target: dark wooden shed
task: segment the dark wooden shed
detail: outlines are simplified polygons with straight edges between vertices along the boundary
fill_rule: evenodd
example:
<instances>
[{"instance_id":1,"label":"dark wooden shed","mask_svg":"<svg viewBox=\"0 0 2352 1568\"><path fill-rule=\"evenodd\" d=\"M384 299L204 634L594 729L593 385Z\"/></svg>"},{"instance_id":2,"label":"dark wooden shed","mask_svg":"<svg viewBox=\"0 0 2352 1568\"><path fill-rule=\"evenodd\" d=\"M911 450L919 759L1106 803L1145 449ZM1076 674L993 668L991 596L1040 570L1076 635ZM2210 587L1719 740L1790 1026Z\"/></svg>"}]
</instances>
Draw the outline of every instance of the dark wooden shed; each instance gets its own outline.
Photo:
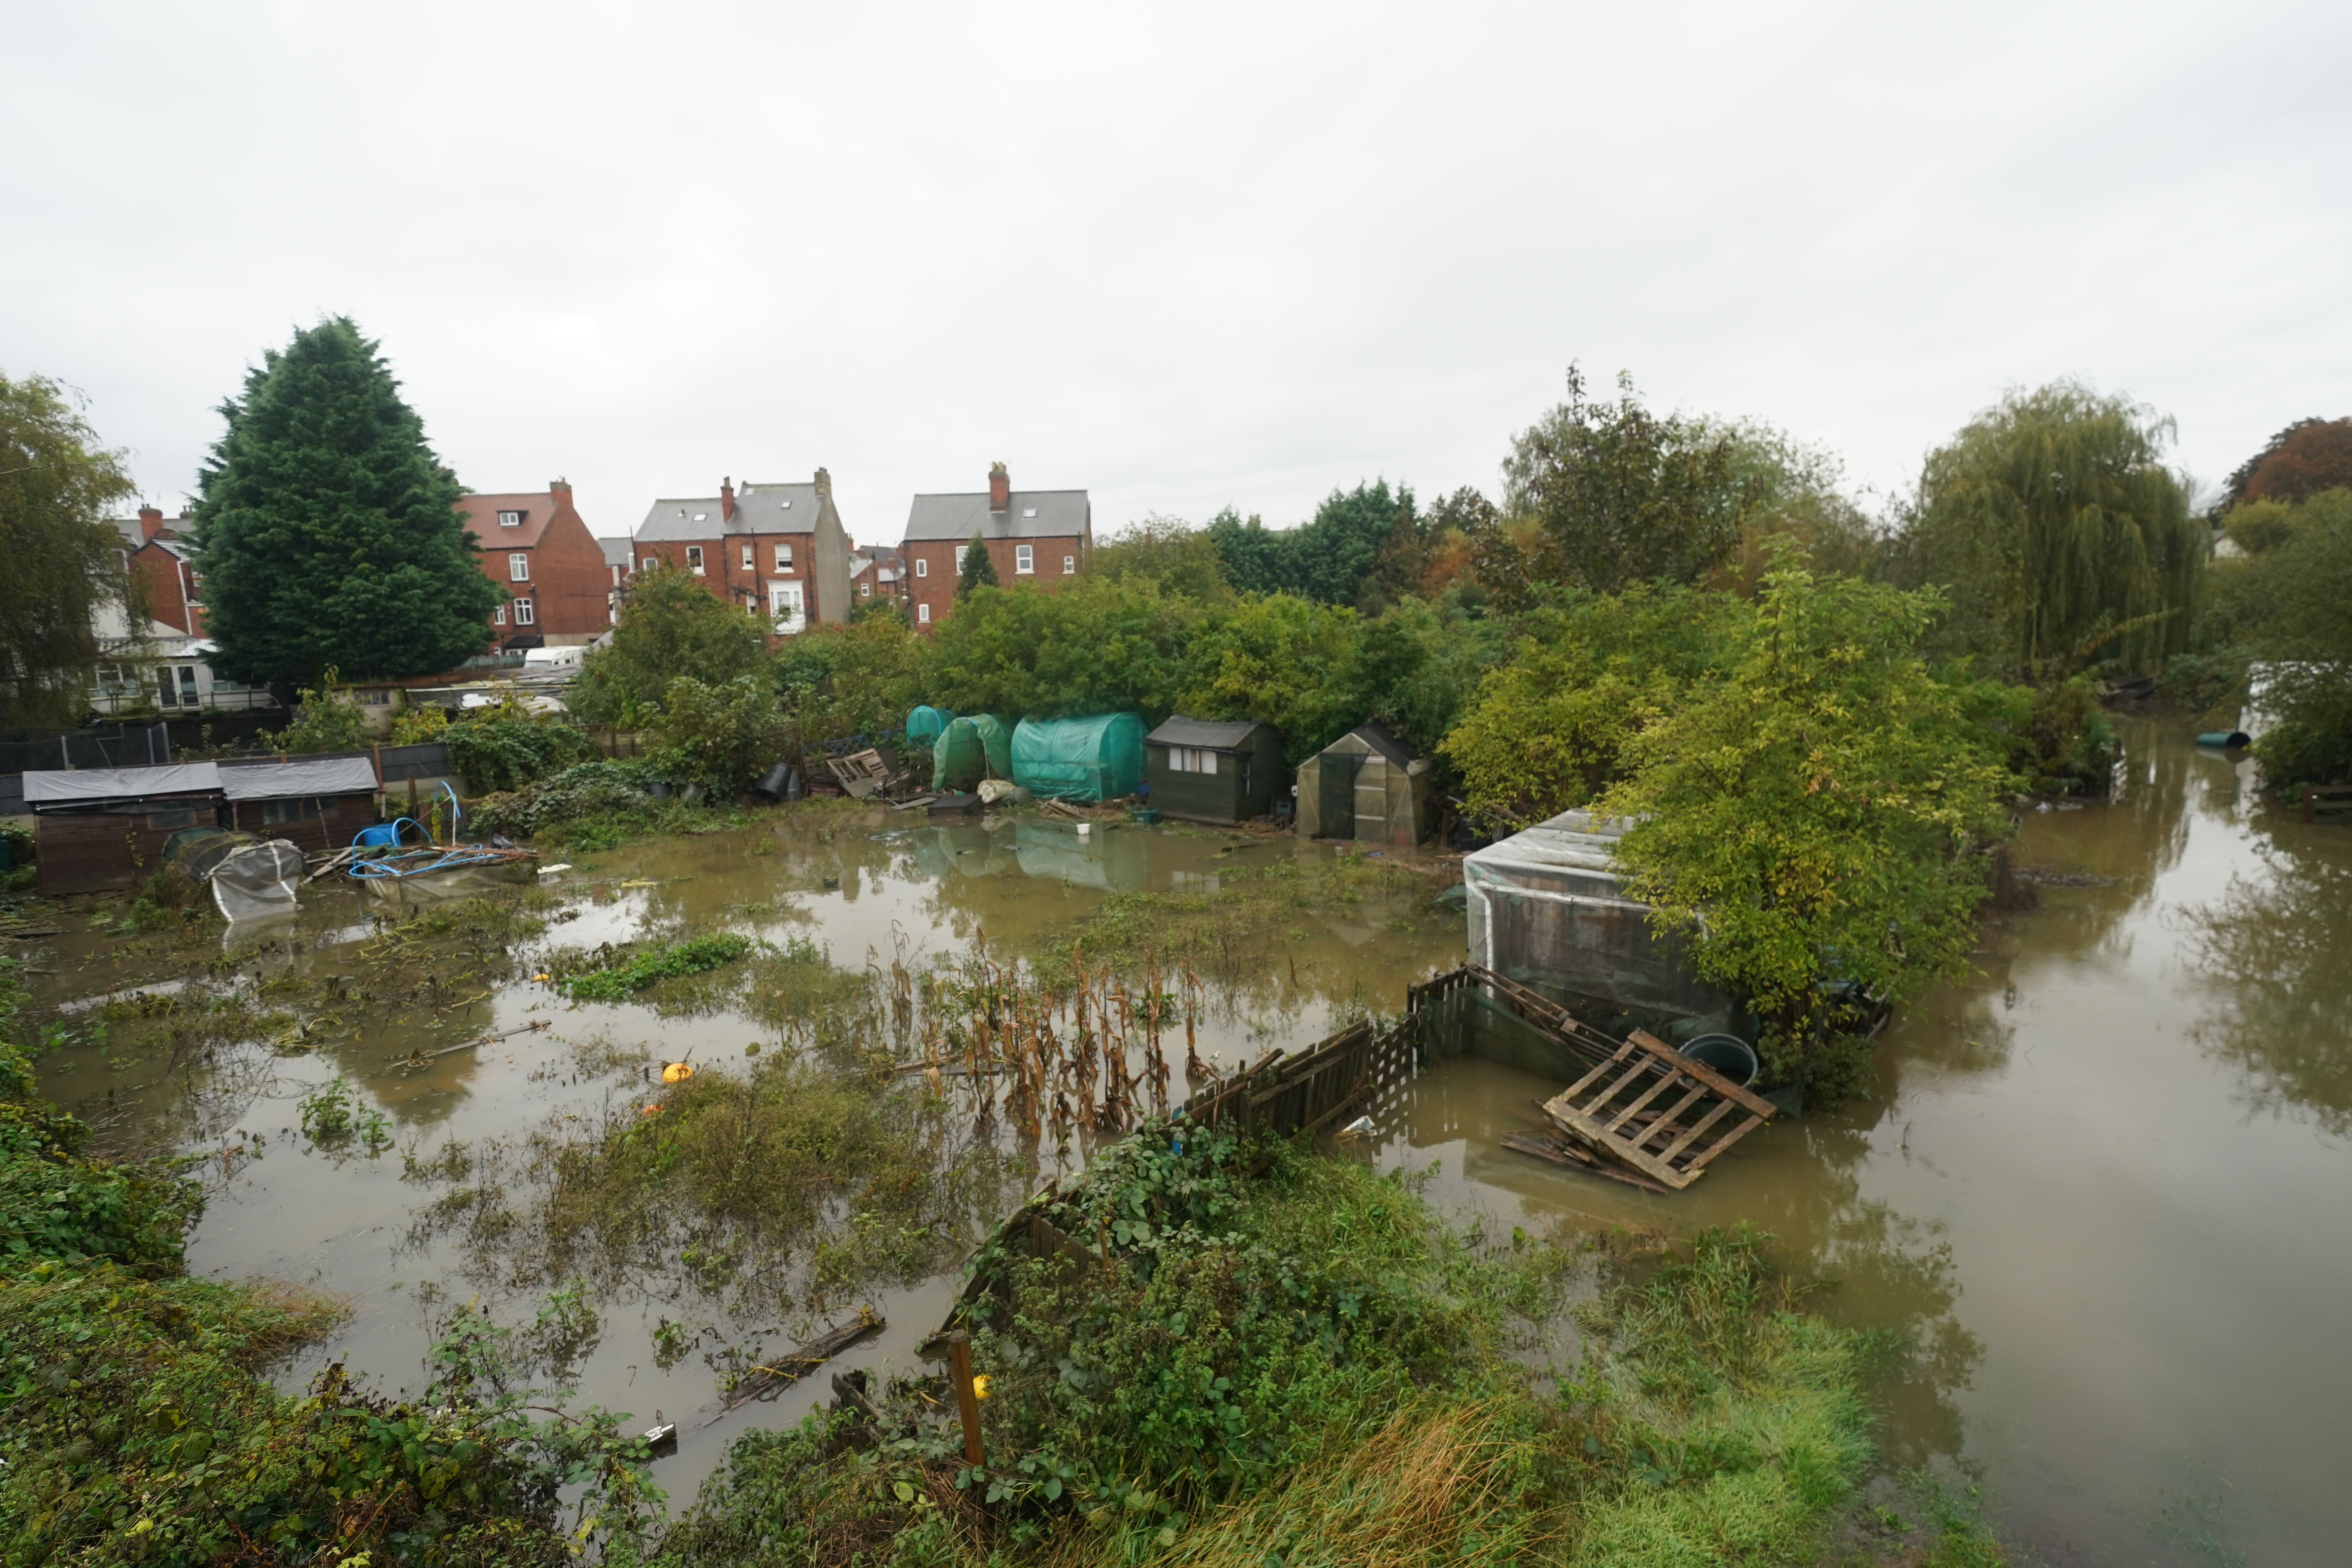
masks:
<instances>
[{"instance_id":1,"label":"dark wooden shed","mask_svg":"<svg viewBox=\"0 0 2352 1568\"><path fill-rule=\"evenodd\" d=\"M332 851L348 847L362 829L380 820L377 773L368 754L353 754L225 762L218 766L228 807L227 826L291 842L305 851Z\"/></svg>"},{"instance_id":2,"label":"dark wooden shed","mask_svg":"<svg viewBox=\"0 0 2352 1568\"><path fill-rule=\"evenodd\" d=\"M1271 727L1261 723L1207 721L1172 715L1145 738L1145 772L1150 805L1170 816L1227 826L1266 815L1271 809L1276 787L1285 781L1282 737Z\"/></svg>"},{"instance_id":3,"label":"dark wooden shed","mask_svg":"<svg viewBox=\"0 0 2352 1568\"><path fill-rule=\"evenodd\" d=\"M225 826L226 797L214 763L127 768L95 768L25 773L25 800L36 816L39 891L46 896L129 888L160 863L164 841L186 827Z\"/></svg>"}]
</instances>

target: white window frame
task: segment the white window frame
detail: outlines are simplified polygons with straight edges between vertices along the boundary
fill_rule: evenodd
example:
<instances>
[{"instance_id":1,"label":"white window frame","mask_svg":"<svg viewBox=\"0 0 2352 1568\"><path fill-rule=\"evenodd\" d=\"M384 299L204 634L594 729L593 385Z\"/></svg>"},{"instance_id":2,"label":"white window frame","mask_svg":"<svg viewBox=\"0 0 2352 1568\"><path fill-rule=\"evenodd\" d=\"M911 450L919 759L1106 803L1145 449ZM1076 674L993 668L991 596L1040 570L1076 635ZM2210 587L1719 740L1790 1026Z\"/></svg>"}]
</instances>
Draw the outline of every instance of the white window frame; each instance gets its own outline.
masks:
<instances>
[{"instance_id":1,"label":"white window frame","mask_svg":"<svg viewBox=\"0 0 2352 1568\"><path fill-rule=\"evenodd\" d=\"M502 527L520 527L523 521L523 513L519 510L502 510L498 512L498 524Z\"/></svg>"},{"instance_id":2,"label":"white window frame","mask_svg":"<svg viewBox=\"0 0 2352 1568\"><path fill-rule=\"evenodd\" d=\"M1065 575L1073 574L1075 571L1075 554L1066 554L1063 558L1062 572Z\"/></svg>"},{"instance_id":3,"label":"white window frame","mask_svg":"<svg viewBox=\"0 0 2352 1568\"><path fill-rule=\"evenodd\" d=\"M646 556L642 558L641 566L643 571L649 573L657 570L660 563L658 556Z\"/></svg>"},{"instance_id":4,"label":"white window frame","mask_svg":"<svg viewBox=\"0 0 2352 1568\"><path fill-rule=\"evenodd\" d=\"M492 619L494 625L502 626L508 624L507 605L503 603L493 607Z\"/></svg>"},{"instance_id":5,"label":"white window frame","mask_svg":"<svg viewBox=\"0 0 2352 1568\"><path fill-rule=\"evenodd\" d=\"M1016 574L1034 574L1034 547L1029 544L1016 544L1014 570Z\"/></svg>"},{"instance_id":6,"label":"white window frame","mask_svg":"<svg viewBox=\"0 0 2352 1568\"><path fill-rule=\"evenodd\" d=\"M807 624L806 599L803 584L797 581L769 583L769 615L781 635L796 635L804 629Z\"/></svg>"},{"instance_id":7,"label":"white window frame","mask_svg":"<svg viewBox=\"0 0 2352 1568\"><path fill-rule=\"evenodd\" d=\"M688 569L693 575L706 575L702 546L698 545L688 545L686 551L687 561Z\"/></svg>"},{"instance_id":8,"label":"white window frame","mask_svg":"<svg viewBox=\"0 0 2352 1568\"><path fill-rule=\"evenodd\" d=\"M755 545L748 542L740 546L740 569L748 574L756 571Z\"/></svg>"},{"instance_id":9,"label":"white window frame","mask_svg":"<svg viewBox=\"0 0 2352 1568\"><path fill-rule=\"evenodd\" d=\"M774 570L779 573L787 573L793 570L794 563L793 546L790 543L779 542L773 546Z\"/></svg>"},{"instance_id":10,"label":"white window frame","mask_svg":"<svg viewBox=\"0 0 2352 1568\"><path fill-rule=\"evenodd\" d=\"M917 624L929 625L931 619L930 607L929 604L919 604L918 607Z\"/></svg>"},{"instance_id":11,"label":"white window frame","mask_svg":"<svg viewBox=\"0 0 2352 1568\"><path fill-rule=\"evenodd\" d=\"M871 596L872 589L871 582L860 583L860 596L864 598Z\"/></svg>"},{"instance_id":12,"label":"white window frame","mask_svg":"<svg viewBox=\"0 0 2352 1568\"><path fill-rule=\"evenodd\" d=\"M508 557L510 582L530 582L530 560L527 552L510 552Z\"/></svg>"},{"instance_id":13,"label":"white window frame","mask_svg":"<svg viewBox=\"0 0 2352 1568\"><path fill-rule=\"evenodd\" d=\"M1218 773L1218 753L1212 749L1170 746L1169 751L1169 768L1171 773L1186 773L1213 775Z\"/></svg>"},{"instance_id":14,"label":"white window frame","mask_svg":"<svg viewBox=\"0 0 2352 1568\"><path fill-rule=\"evenodd\" d=\"M514 600L515 624L520 626L535 626L535 610L532 599L525 597Z\"/></svg>"},{"instance_id":15,"label":"white window frame","mask_svg":"<svg viewBox=\"0 0 2352 1568\"><path fill-rule=\"evenodd\" d=\"M919 578L928 576L928 558L918 556L915 560L915 575Z\"/></svg>"}]
</instances>

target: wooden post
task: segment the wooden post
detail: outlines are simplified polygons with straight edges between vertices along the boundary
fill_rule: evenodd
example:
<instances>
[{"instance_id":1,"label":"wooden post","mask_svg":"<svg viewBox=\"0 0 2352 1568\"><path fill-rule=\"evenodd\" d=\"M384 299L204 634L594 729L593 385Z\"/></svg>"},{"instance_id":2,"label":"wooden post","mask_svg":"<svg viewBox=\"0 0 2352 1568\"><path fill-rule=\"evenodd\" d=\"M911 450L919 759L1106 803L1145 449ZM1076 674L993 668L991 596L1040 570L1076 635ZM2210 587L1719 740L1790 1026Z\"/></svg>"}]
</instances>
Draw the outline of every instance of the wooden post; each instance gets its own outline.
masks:
<instances>
[{"instance_id":1,"label":"wooden post","mask_svg":"<svg viewBox=\"0 0 2352 1568\"><path fill-rule=\"evenodd\" d=\"M985 1462L977 1398L971 1364L968 1332L958 1329L948 1336L950 1374L954 1386L964 1438L966 1458L969 1464L977 1468Z\"/></svg>"}]
</instances>

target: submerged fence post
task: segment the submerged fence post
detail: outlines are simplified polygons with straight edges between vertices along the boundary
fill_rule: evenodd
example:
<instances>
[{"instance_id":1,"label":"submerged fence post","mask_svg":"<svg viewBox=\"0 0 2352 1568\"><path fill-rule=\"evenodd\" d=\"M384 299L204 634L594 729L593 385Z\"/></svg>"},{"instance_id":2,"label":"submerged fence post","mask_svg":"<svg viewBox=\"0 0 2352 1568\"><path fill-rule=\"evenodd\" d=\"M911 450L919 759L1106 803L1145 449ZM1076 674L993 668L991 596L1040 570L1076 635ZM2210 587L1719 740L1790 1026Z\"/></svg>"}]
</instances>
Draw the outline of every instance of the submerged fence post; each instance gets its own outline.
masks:
<instances>
[{"instance_id":1,"label":"submerged fence post","mask_svg":"<svg viewBox=\"0 0 2352 1568\"><path fill-rule=\"evenodd\" d=\"M964 1438L966 1459L971 1466L979 1467L985 1464L978 1405L971 1363L968 1331L957 1329L948 1336L950 1375L954 1386Z\"/></svg>"}]
</instances>

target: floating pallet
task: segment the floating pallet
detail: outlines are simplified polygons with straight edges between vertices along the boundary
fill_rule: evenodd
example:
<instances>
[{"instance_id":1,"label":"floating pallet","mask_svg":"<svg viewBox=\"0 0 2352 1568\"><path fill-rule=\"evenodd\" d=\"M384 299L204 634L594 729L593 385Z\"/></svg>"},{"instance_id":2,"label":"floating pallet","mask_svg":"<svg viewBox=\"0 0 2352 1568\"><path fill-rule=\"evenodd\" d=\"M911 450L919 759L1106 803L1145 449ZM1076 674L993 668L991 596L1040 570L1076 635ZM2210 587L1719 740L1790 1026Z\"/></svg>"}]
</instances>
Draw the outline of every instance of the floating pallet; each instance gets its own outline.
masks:
<instances>
[{"instance_id":1,"label":"floating pallet","mask_svg":"<svg viewBox=\"0 0 2352 1568\"><path fill-rule=\"evenodd\" d=\"M1685 1188L1746 1134L1772 1118L1776 1109L1768 1101L1637 1028L1614 1053L1543 1106L1555 1123L1600 1154L1675 1190Z\"/></svg>"}]
</instances>

